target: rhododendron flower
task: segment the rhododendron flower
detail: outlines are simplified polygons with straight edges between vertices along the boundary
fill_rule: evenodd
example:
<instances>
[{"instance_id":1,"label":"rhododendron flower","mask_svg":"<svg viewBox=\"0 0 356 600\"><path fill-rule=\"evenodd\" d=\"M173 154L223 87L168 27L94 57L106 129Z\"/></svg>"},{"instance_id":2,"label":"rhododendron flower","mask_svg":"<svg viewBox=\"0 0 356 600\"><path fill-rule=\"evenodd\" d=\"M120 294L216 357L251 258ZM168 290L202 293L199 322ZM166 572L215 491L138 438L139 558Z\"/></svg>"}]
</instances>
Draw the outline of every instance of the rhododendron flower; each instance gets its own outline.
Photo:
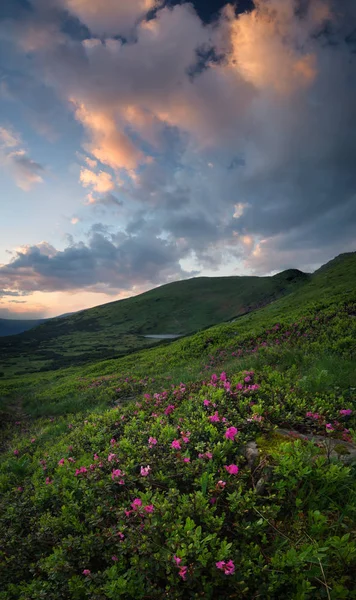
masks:
<instances>
[{"instance_id":1,"label":"rhododendron flower","mask_svg":"<svg viewBox=\"0 0 356 600\"><path fill-rule=\"evenodd\" d=\"M216 563L216 567L221 570L224 570L224 573L227 575L231 575L233 574L235 570L235 566L232 560L230 560L226 563L225 561L219 561Z\"/></svg>"},{"instance_id":2,"label":"rhododendron flower","mask_svg":"<svg viewBox=\"0 0 356 600\"><path fill-rule=\"evenodd\" d=\"M206 398L203 402L204 406L206 406L206 407L210 405L212 403L208 400Z\"/></svg>"},{"instance_id":3,"label":"rhododendron flower","mask_svg":"<svg viewBox=\"0 0 356 600\"><path fill-rule=\"evenodd\" d=\"M20 486L16 489L20 492L24 491L23 490L23 487Z\"/></svg>"},{"instance_id":4,"label":"rhododendron flower","mask_svg":"<svg viewBox=\"0 0 356 600\"><path fill-rule=\"evenodd\" d=\"M208 418L210 421L211 422L219 422L220 420L220 418L218 414L218 412L217 410L214 414L214 415L209 416Z\"/></svg>"},{"instance_id":5,"label":"rhododendron flower","mask_svg":"<svg viewBox=\"0 0 356 600\"><path fill-rule=\"evenodd\" d=\"M17 456L19 455L19 450L17 449L16 448L13 452L14 455Z\"/></svg>"},{"instance_id":6,"label":"rhododendron flower","mask_svg":"<svg viewBox=\"0 0 356 600\"><path fill-rule=\"evenodd\" d=\"M112 558L112 561L117 562L118 561L118 557L115 555L114 555L110 558Z\"/></svg>"},{"instance_id":7,"label":"rhododendron flower","mask_svg":"<svg viewBox=\"0 0 356 600\"><path fill-rule=\"evenodd\" d=\"M69 457L67 460L69 461L67 462L75 463L76 462L74 458L73 457Z\"/></svg>"},{"instance_id":8,"label":"rhododendron flower","mask_svg":"<svg viewBox=\"0 0 356 600\"><path fill-rule=\"evenodd\" d=\"M181 566L183 567L179 567L179 571L178 575L184 580L186 580L186 575L188 568L187 566Z\"/></svg>"},{"instance_id":9,"label":"rhododendron flower","mask_svg":"<svg viewBox=\"0 0 356 600\"><path fill-rule=\"evenodd\" d=\"M212 382L215 383L216 383L218 379L216 374L212 374L211 379Z\"/></svg>"},{"instance_id":10,"label":"rhododendron flower","mask_svg":"<svg viewBox=\"0 0 356 600\"><path fill-rule=\"evenodd\" d=\"M141 466L141 471L140 469L141 476L145 476L144 477L148 476L151 470L151 468L149 465L146 467Z\"/></svg>"},{"instance_id":11,"label":"rhododendron flower","mask_svg":"<svg viewBox=\"0 0 356 600\"><path fill-rule=\"evenodd\" d=\"M190 458L188 457L184 457L183 461L186 463L190 463Z\"/></svg>"},{"instance_id":12,"label":"rhododendron flower","mask_svg":"<svg viewBox=\"0 0 356 600\"><path fill-rule=\"evenodd\" d=\"M236 427L230 427L226 430L225 434L225 438L234 441L236 434L237 436L238 431Z\"/></svg>"},{"instance_id":13,"label":"rhododendron flower","mask_svg":"<svg viewBox=\"0 0 356 600\"><path fill-rule=\"evenodd\" d=\"M31 443L34 443L36 440L36 438L32 438L31 441Z\"/></svg>"},{"instance_id":14,"label":"rhododendron flower","mask_svg":"<svg viewBox=\"0 0 356 600\"><path fill-rule=\"evenodd\" d=\"M152 505L148 505L144 507L145 512L148 513L153 513L154 511L154 506Z\"/></svg>"},{"instance_id":15,"label":"rhododendron flower","mask_svg":"<svg viewBox=\"0 0 356 600\"><path fill-rule=\"evenodd\" d=\"M135 509L141 506L142 506L142 502L141 499L137 498L131 503L132 508Z\"/></svg>"},{"instance_id":16,"label":"rhododendron flower","mask_svg":"<svg viewBox=\"0 0 356 600\"><path fill-rule=\"evenodd\" d=\"M120 538L122 541L125 537L124 534L122 532L118 532L117 534Z\"/></svg>"},{"instance_id":17,"label":"rhododendron flower","mask_svg":"<svg viewBox=\"0 0 356 600\"><path fill-rule=\"evenodd\" d=\"M171 444L171 447L174 449L180 450L181 448L181 446L180 441L175 439Z\"/></svg>"},{"instance_id":18,"label":"rhododendron flower","mask_svg":"<svg viewBox=\"0 0 356 600\"><path fill-rule=\"evenodd\" d=\"M49 485L53 484L53 480L51 480L48 476L45 481L46 485Z\"/></svg>"},{"instance_id":19,"label":"rhododendron flower","mask_svg":"<svg viewBox=\"0 0 356 600\"><path fill-rule=\"evenodd\" d=\"M115 479L122 476L123 474L121 470L119 469L114 469L111 474L111 475L112 480L116 480Z\"/></svg>"},{"instance_id":20,"label":"rhododendron flower","mask_svg":"<svg viewBox=\"0 0 356 600\"><path fill-rule=\"evenodd\" d=\"M115 457L116 459L116 454L112 453L111 452L108 456L108 459L107 459L110 463Z\"/></svg>"},{"instance_id":21,"label":"rhododendron flower","mask_svg":"<svg viewBox=\"0 0 356 600\"><path fill-rule=\"evenodd\" d=\"M91 573L92 572L88 569L84 569L82 573L84 576L89 576Z\"/></svg>"},{"instance_id":22,"label":"rhododendron flower","mask_svg":"<svg viewBox=\"0 0 356 600\"><path fill-rule=\"evenodd\" d=\"M114 439L113 437L110 441L111 446L114 446L116 443L115 437Z\"/></svg>"},{"instance_id":23,"label":"rhododendron flower","mask_svg":"<svg viewBox=\"0 0 356 600\"><path fill-rule=\"evenodd\" d=\"M227 377L225 372L222 372L220 376L220 381L226 381Z\"/></svg>"},{"instance_id":24,"label":"rhododendron flower","mask_svg":"<svg viewBox=\"0 0 356 600\"><path fill-rule=\"evenodd\" d=\"M189 441L189 437L183 436L185 437L182 437L183 442L185 443L189 443L190 439Z\"/></svg>"},{"instance_id":25,"label":"rhododendron flower","mask_svg":"<svg viewBox=\"0 0 356 600\"><path fill-rule=\"evenodd\" d=\"M326 430L332 432L330 431L334 431L334 430L333 426L329 423L327 424L326 425Z\"/></svg>"},{"instance_id":26,"label":"rhododendron flower","mask_svg":"<svg viewBox=\"0 0 356 600\"><path fill-rule=\"evenodd\" d=\"M179 565L180 564L182 559L178 557L177 557L175 554L173 558L177 565Z\"/></svg>"},{"instance_id":27,"label":"rhododendron flower","mask_svg":"<svg viewBox=\"0 0 356 600\"><path fill-rule=\"evenodd\" d=\"M233 464L227 466L227 465L224 466L225 470L230 474L237 475L239 471L239 467L237 465Z\"/></svg>"},{"instance_id":28,"label":"rhododendron flower","mask_svg":"<svg viewBox=\"0 0 356 600\"><path fill-rule=\"evenodd\" d=\"M222 480L219 480L217 484L219 487L223 489L226 485L226 482Z\"/></svg>"},{"instance_id":29,"label":"rhododendron flower","mask_svg":"<svg viewBox=\"0 0 356 600\"><path fill-rule=\"evenodd\" d=\"M245 383L249 383L251 381L251 377L249 375L245 377L244 380Z\"/></svg>"},{"instance_id":30,"label":"rhododendron flower","mask_svg":"<svg viewBox=\"0 0 356 600\"><path fill-rule=\"evenodd\" d=\"M149 446L150 448L155 445L157 444L157 439L153 437L149 437L148 442L149 442Z\"/></svg>"},{"instance_id":31,"label":"rhododendron flower","mask_svg":"<svg viewBox=\"0 0 356 600\"><path fill-rule=\"evenodd\" d=\"M99 454L95 453L93 459L94 457L95 462L96 461L100 460L98 455Z\"/></svg>"},{"instance_id":32,"label":"rhododendron flower","mask_svg":"<svg viewBox=\"0 0 356 600\"><path fill-rule=\"evenodd\" d=\"M212 497L210 500L210 503L213 505L216 503L217 499L216 497Z\"/></svg>"},{"instance_id":33,"label":"rhododendron flower","mask_svg":"<svg viewBox=\"0 0 356 600\"><path fill-rule=\"evenodd\" d=\"M339 411L340 415L345 416L350 416L352 414L352 410L350 409L342 409Z\"/></svg>"},{"instance_id":34,"label":"rhododendron flower","mask_svg":"<svg viewBox=\"0 0 356 600\"><path fill-rule=\"evenodd\" d=\"M175 405L170 405L165 409L164 414L167 415L171 414L175 409Z\"/></svg>"},{"instance_id":35,"label":"rhododendron flower","mask_svg":"<svg viewBox=\"0 0 356 600\"><path fill-rule=\"evenodd\" d=\"M64 465L65 461L65 459L63 458L58 461L58 465L60 466Z\"/></svg>"}]
</instances>

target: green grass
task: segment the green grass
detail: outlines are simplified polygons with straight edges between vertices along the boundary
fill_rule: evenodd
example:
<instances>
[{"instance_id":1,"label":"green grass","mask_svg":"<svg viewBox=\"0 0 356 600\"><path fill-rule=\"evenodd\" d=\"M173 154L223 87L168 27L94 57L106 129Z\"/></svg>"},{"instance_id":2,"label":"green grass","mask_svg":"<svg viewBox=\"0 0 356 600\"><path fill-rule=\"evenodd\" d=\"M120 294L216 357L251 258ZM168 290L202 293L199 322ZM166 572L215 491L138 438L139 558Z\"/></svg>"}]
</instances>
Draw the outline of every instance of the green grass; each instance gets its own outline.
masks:
<instances>
[{"instance_id":1,"label":"green grass","mask_svg":"<svg viewBox=\"0 0 356 600\"><path fill-rule=\"evenodd\" d=\"M282 298L231 323L221 324L173 342L105 361L0 380L0 412L2 416L0 468L0 600L106 600L186 599L253 598L301 600L355 598L356 541L356 463L349 450L356 447L356 254L340 257L314 274L311 281ZM278 433L277 429L321 436L324 442L321 446ZM248 443L258 442L253 466L247 460ZM236 566L231 576L215 565L221 561ZM227 427L237 427L238 433L233 441L225 438ZM226 471L228 464L240 467L237 476ZM142 501L142 508L131 509L134 498ZM152 468L148 476L141 475L141 466ZM172 440L180 440L181 449L173 450ZM123 472L120 485L113 469ZM149 448L148 438L156 438L157 444ZM217 411L220 421L209 420Z\"/></svg>"}]
</instances>

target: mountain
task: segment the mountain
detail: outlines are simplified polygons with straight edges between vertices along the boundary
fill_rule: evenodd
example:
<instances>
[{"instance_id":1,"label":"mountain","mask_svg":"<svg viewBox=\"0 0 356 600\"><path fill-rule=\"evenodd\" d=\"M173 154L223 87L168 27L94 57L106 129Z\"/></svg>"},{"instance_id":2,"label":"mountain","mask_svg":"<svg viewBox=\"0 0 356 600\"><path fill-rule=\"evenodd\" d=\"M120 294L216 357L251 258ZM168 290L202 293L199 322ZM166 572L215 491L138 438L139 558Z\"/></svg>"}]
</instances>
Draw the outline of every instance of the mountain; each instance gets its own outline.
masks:
<instances>
[{"instance_id":1,"label":"mountain","mask_svg":"<svg viewBox=\"0 0 356 600\"><path fill-rule=\"evenodd\" d=\"M0 318L0 337L7 336L15 335L23 332L35 327L39 325L45 321L45 319L20 320L10 319L4 319Z\"/></svg>"},{"instance_id":2,"label":"mountain","mask_svg":"<svg viewBox=\"0 0 356 600\"><path fill-rule=\"evenodd\" d=\"M21 372L29 370L43 370L117 356L156 344L165 342L143 337L152 334L175 334L186 335L223 321L227 321L266 305L306 284L310 279L310 275L291 269L270 277L243 276L210 278L202 277L167 284L137 296L85 310L62 318L48 320L36 327L19 335L0 339L0 364L8 368L15 366L18 374L17 365L21 363Z\"/></svg>"},{"instance_id":3,"label":"mountain","mask_svg":"<svg viewBox=\"0 0 356 600\"><path fill-rule=\"evenodd\" d=\"M33 599L122 599L126 600L216 598L316 599L355 598L356 426L356 254L347 254L330 262L273 302L266 303L270 295L240 299L240 304L228 307L214 299L226 317L238 306L246 314L169 343L116 358L0 380L0 600ZM160 299L154 304L115 303L106 307L108 319L128 305L140 326L156 323L158 309L167 328L170 324L169 285L152 292ZM207 302L202 293L201 308L191 300L196 314L189 327L207 320ZM32 354L14 357L14 362L33 370ZM88 342L78 327L78 316L73 320L73 340ZM36 329L53 332L54 321ZM139 313L144 306L151 306L152 315ZM103 340L99 328L93 332L93 339ZM23 340L34 332L28 332L11 339ZM100 322L108 336L111 325ZM59 337L58 354L65 350ZM183 319L180 307L172 304Z\"/></svg>"}]
</instances>

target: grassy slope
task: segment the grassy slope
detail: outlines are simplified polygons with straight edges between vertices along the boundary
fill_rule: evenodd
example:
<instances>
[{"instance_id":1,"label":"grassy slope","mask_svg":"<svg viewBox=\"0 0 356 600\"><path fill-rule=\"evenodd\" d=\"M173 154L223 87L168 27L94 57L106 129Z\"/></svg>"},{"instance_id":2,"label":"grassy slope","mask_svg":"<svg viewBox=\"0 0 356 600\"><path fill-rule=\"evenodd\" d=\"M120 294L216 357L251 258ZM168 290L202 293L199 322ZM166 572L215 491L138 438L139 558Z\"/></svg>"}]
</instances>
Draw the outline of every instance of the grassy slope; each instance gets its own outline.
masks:
<instances>
[{"instance_id":1,"label":"grassy slope","mask_svg":"<svg viewBox=\"0 0 356 600\"><path fill-rule=\"evenodd\" d=\"M355 440L356 254L340 257L316 273L311 282L296 292L230 324L217 326L166 346L87 366L18 378L0 383L0 393L18 412L19 425L10 424L3 441L8 449L0 462L0 600L74 599L153 599L284 598L293 600L355 598L356 545L355 540L356 466L347 467L312 444L290 441L273 433L276 427L324 435L326 423L332 423L331 437ZM143 518L124 514L135 497L154 510ZM251 472L244 457L248 440L257 440L259 455ZM225 369L232 388L232 395L220 380L216 388L205 384L213 373ZM234 391L247 374L243 369L254 370L251 381L259 386L254 390ZM214 563L233 560L237 570L228 577ZM239 428L238 440L230 443L223 436L227 426ZM120 486L111 475L113 468L123 469L125 484ZM172 556L177 555L187 567L185 582ZM223 465L239 464L239 476L228 475ZM95 452L99 453L103 467L88 468ZM216 410L227 422L210 423L208 417ZM153 472L147 478L140 475L140 466L150 464ZM182 453L171 449L172 439L181 439ZM158 444L149 450L147 442L150 435L158 439ZM340 417L340 409L354 410L350 418ZM106 458L113 451L120 461L115 465ZM84 465L89 471L75 477L75 469ZM190 441L183 443L181 431L190 432ZM317 420L306 418L307 411L320 414ZM204 407L203 400L207 398L217 406ZM176 408L168 415L164 410L172 403ZM77 464L68 463L67 456L74 456ZM211 451L212 459L198 457ZM28 419L20 411L41 419Z\"/></svg>"},{"instance_id":2,"label":"grassy slope","mask_svg":"<svg viewBox=\"0 0 356 600\"><path fill-rule=\"evenodd\" d=\"M29 371L48 370L54 368L117 356L157 344L153 339L146 339L141 335L167 333L188 334L229 319L264 305L283 295L288 294L308 281L309 276L296 270L290 270L271 277L245 277L199 278L168 284L135 297L97 307L63 318L50 321L17 337L0 340L0 352L3 356L1 370L18 374Z\"/></svg>"}]
</instances>

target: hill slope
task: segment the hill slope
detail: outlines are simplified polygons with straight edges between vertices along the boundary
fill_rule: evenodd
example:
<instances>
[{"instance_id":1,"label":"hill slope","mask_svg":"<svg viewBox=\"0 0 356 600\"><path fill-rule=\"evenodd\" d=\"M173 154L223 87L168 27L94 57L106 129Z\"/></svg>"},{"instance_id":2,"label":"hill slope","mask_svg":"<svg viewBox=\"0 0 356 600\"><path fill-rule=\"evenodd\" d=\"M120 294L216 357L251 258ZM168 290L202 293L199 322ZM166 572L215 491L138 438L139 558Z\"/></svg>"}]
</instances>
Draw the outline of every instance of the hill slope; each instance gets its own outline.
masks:
<instances>
[{"instance_id":1,"label":"hill slope","mask_svg":"<svg viewBox=\"0 0 356 600\"><path fill-rule=\"evenodd\" d=\"M53 319L19 336L0 340L0 352L5 358L1 358L2 368L11 369L15 372L45 370L62 366L117 356L150 346L158 342L142 337L146 334L188 334L261 307L284 295L289 294L310 280L310 276L297 270L288 270L271 277L233 277L199 278L167 284L138 296L89 309L60 319Z\"/></svg>"},{"instance_id":2,"label":"hill slope","mask_svg":"<svg viewBox=\"0 0 356 600\"><path fill-rule=\"evenodd\" d=\"M0 337L15 335L19 334L37 326L41 324L45 319L28 320L4 319L0 318Z\"/></svg>"},{"instance_id":3,"label":"hill slope","mask_svg":"<svg viewBox=\"0 0 356 600\"><path fill-rule=\"evenodd\" d=\"M161 347L87 366L14 378L0 383L0 397L7 398L4 412L0 469L0 600L75 599L173 600L225 598L291 600L355 598L356 422L355 370L356 350L356 255L347 255L317 271L309 283L287 296L231 323L219 325Z\"/></svg>"}]
</instances>

